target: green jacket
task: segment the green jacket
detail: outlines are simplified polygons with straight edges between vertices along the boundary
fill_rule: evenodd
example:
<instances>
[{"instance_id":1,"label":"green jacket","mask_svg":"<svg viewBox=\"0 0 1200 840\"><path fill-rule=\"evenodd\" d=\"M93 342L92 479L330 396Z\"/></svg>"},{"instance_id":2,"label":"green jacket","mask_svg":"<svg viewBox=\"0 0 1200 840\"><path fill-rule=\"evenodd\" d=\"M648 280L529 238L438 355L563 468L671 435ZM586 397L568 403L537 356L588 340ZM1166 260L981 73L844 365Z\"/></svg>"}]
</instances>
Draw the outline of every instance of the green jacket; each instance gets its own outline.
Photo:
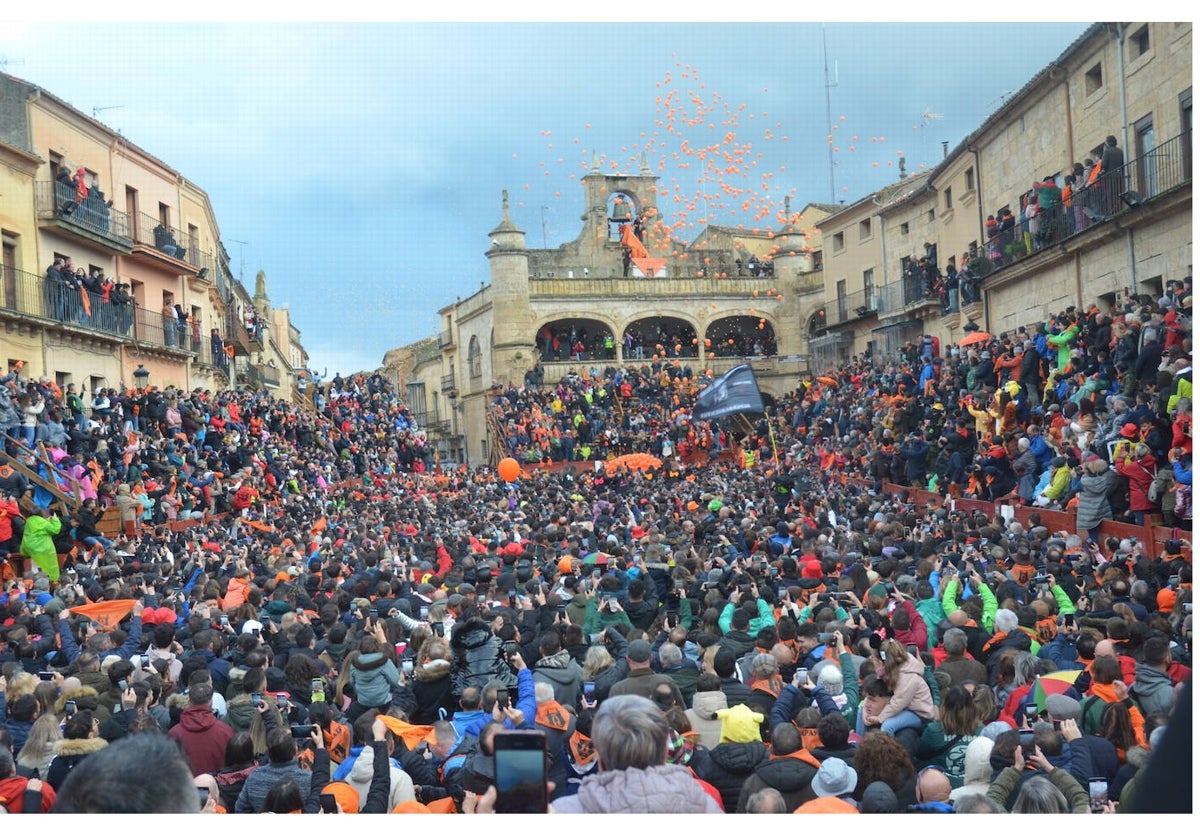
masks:
<instances>
[{"instance_id":1,"label":"green jacket","mask_svg":"<svg viewBox=\"0 0 1200 840\"><path fill-rule=\"evenodd\" d=\"M587 611L583 626L585 637L589 637L602 633L610 626L616 626L623 634L634 627L627 614L623 611L612 613L600 610L598 600L590 596L587 600Z\"/></svg>"},{"instance_id":2,"label":"green jacket","mask_svg":"<svg viewBox=\"0 0 1200 840\"><path fill-rule=\"evenodd\" d=\"M1046 777L1065 795L1070 808L1070 813L1089 813L1089 793L1065 770L1055 767ZM1014 790L1018 787L1022 780L1022 771L1015 767L1010 766L1001 771L988 789L987 797L998 804L1003 808L1007 808L1007 803Z\"/></svg>"},{"instance_id":3,"label":"green jacket","mask_svg":"<svg viewBox=\"0 0 1200 840\"><path fill-rule=\"evenodd\" d=\"M758 615L750 619L748 634L754 636L765 627L771 627L775 625L775 617L772 610L765 600L760 598L756 600ZM718 624L723 634L728 634L731 630L732 615L737 607L731 602L726 604L719 617Z\"/></svg>"},{"instance_id":4,"label":"green jacket","mask_svg":"<svg viewBox=\"0 0 1200 840\"><path fill-rule=\"evenodd\" d=\"M1057 335L1050 334L1052 324L1046 323L1047 342L1057 348L1058 355L1057 362L1057 369L1062 370L1066 368L1070 360L1071 348L1072 343L1080 331L1079 324L1074 324L1066 331Z\"/></svg>"},{"instance_id":5,"label":"green jacket","mask_svg":"<svg viewBox=\"0 0 1200 840\"><path fill-rule=\"evenodd\" d=\"M33 514L27 518L24 532L20 546L21 553L30 558L47 574L52 583L58 581L60 573L57 554L53 539L61 530L62 526L61 520L55 515L48 518Z\"/></svg>"},{"instance_id":6,"label":"green jacket","mask_svg":"<svg viewBox=\"0 0 1200 840\"><path fill-rule=\"evenodd\" d=\"M932 651L935 646L937 634L936 630L940 623L946 618L946 614L940 601L935 596L914 603L914 607L923 618L928 632L927 650Z\"/></svg>"},{"instance_id":7,"label":"green jacket","mask_svg":"<svg viewBox=\"0 0 1200 840\"><path fill-rule=\"evenodd\" d=\"M998 608L998 602L985 582L981 585L979 593L983 602L981 626L989 633L994 633L993 621ZM952 577L945 590L942 597L942 609L946 615L959 608L957 597L959 582L958 577Z\"/></svg>"}]
</instances>

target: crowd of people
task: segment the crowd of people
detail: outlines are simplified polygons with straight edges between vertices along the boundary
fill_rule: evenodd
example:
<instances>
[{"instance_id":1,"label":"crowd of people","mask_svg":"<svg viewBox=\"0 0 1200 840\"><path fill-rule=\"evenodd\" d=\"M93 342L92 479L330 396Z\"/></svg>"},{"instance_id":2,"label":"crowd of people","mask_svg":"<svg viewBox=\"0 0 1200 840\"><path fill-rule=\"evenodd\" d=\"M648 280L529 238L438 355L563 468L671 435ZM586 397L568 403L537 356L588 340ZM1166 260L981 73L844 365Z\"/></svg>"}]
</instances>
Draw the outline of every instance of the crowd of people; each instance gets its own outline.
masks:
<instances>
[{"instance_id":1,"label":"crowd of people","mask_svg":"<svg viewBox=\"0 0 1200 840\"><path fill-rule=\"evenodd\" d=\"M113 277L107 277L95 266L88 272L81 266L76 266L69 257L56 257L45 273L44 295L47 316L62 322L73 322L121 335L129 335L135 321L136 303L130 291L130 284L114 281Z\"/></svg>"},{"instance_id":2,"label":"crowd of people","mask_svg":"<svg viewBox=\"0 0 1200 840\"><path fill-rule=\"evenodd\" d=\"M0 807L9 812L490 812L532 807L567 813L1190 812L1191 798L1190 338L1170 331L1190 326L1190 278L1155 302L1125 297L1111 313L1073 311L965 348L943 349L929 337L897 359L858 359L804 383L759 420L694 421L690 411L709 376L669 361L501 388L493 407L510 451L528 463L598 460L621 451L660 454L662 466L611 471L533 469L506 483L488 466L442 471L408 409L380 374L315 382L314 412L257 393L122 389L94 396L89 417L80 394L12 371L0 379L0 426L46 446L82 503L68 515L11 463L47 471L12 443L0 466L0 548L9 548L0 603ZM1088 531L1107 518L1147 522L1169 508L1180 529L1161 551ZM1055 531L1030 518L973 513L951 503L966 497L1076 511L1078 531ZM511 782L511 735L533 740L542 755L520 797ZM1155 479L1170 471L1153 510L1142 504L1133 465L1153 460ZM105 508L120 510L120 531L97 532ZM939 491L931 503L890 485Z\"/></svg>"}]
</instances>

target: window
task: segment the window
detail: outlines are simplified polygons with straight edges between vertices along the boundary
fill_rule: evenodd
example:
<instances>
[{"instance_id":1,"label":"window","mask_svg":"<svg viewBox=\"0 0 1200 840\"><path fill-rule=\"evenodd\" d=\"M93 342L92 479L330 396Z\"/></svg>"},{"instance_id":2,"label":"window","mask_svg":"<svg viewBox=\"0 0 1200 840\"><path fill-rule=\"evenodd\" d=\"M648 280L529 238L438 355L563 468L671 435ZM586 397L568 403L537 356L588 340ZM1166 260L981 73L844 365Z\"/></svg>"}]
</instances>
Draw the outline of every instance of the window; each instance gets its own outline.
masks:
<instances>
[{"instance_id":1,"label":"window","mask_svg":"<svg viewBox=\"0 0 1200 840\"><path fill-rule=\"evenodd\" d=\"M909 222L903 222L900 226L900 233L906 235L909 233Z\"/></svg>"},{"instance_id":2,"label":"window","mask_svg":"<svg viewBox=\"0 0 1200 840\"><path fill-rule=\"evenodd\" d=\"M1137 58L1149 52L1150 48L1150 37L1149 24L1145 24L1130 36L1129 40L1132 57Z\"/></svg>"},{"instance_id":3,"label":"window","mask_svg":"<svg viewBox=\"0 0 1200 840\"><path fill-rule=\"evenodd\" d=\"M823 250L816 250L812 252L813 264L813 270L819 270L823 268Z\"/></svg>"},{"instance_id":4,"label":"window","mask_svg":"<svg viewBox=\"0 0 1200 840\"><path fill-rule=\"evenodd\" d=\"M859 221L859 235L860 241L869 238L871 235L871 221L869 218Z\"/></svg>"},{"instance_id":5,"label":"window","mask_svg":"<svg viewBox=\"0 0 1200 840\"><path fill-rule=\"evenodd\" d=\"M66 391L68 385L72 383L73 379L72 373L68 371L55 371L55 380L58 387L64 392Z\"/></svg>"},{"instance_id":6,"label":"window","mask_svg":"<svg viewBox=\"0 0 1200 840\"><path fill-rule=\"evenodd\" d=\"M839 323L848 319L847 318L846 279L837 280L836 288L838 319Z\"/></svg>"},{"instance_id":7,"label":"window","mask_svg":"<svg viewBox=\"0 0 1200 840\"><path fill-rule=\"evenodd\" d=\"M931 222L934 221L936 212L935 208L930 208L927 212L927 220Z\"/></svg>"},{"instance_id":8,"label":"window","mask_svg":"<svg viewBox=\"0 0 1200 840\"><path fill-rule=\"evenodd\" d=\"M126 202L126 212L130 219L131 223L137 226L141 225L138 214L139 210L138 195L138 191L132 187L126 186L125 190Z\"/></svg>"},{"instance_id":9,"label":"window","mask_svg":"<svg viewBox=\"0 0 1200 840\"><path fill-rule=\"evenodd\" d=\"M863 272L863 278L864 294L867 305L872 308L872 300L874 296L873 269L868 269Z\"/></svg>"},{"instance_id":10,"label":"window","mask_svg":"<svg viewBox=\"0 0 1200 840\"><path fill-rule=\"evenodd\" d=\"M833 235L833 247L835 252L838 252L844 249L845 245L844 240L844 232L839 232Z\"/></svg>"},{"instance_id":11,"label":"window","mask_svg":"<svg viewBox=\"0 0 1200 840\"><path fill-rule=\"evenodd\" d=\"M1085 72L1084 85L1086 94L1091 95L1102 89L1103 85L1103 75L1101 63L1097 63Z\"/></svg>"},{"instance_id":12,"label":"window","mask_svg":"<svg viewBox=\"0 0 1200 840\"><path fill-rule=\"evenodd\" d=\"M968 193L975 189L975 173L973 167L967 169L965 173L965 189Z\"/></svg>"},{"instance_id":13,"label":"window","mask_svg":"<svg viewBox=\"0 0 1200 840\"><path fill-rule=\"evenodd\" d=\"M193 255L193 259L197 258L199 250L199 232L197 226L188 223L188 250Z\"/></svg>"},{"instance_id":14,"label":"window","mask_svg":"<svg viewBox=\"0 0 1200 840\"><path fill-rule=\"evenodd\" d=\"M1192 171L1192 147L1191 142L1192 116L1192 90L1189 86L1179 97L1180 119L1180 130L1182 141L1182 158L1184 179L1190 179Z\"/></svg>"},{"instance_id":15,"label":"window","mask_svg":"<svg viewBox=\"0 0 1200 840\"><path fill-rule=\"evenodd\" d=\"M1136 157L1135 171L1136 179L1136 190L1142 194L1143 198L1148 198L1157 194L1158 190L1157 167L1157 157L1152 154L1156 144L1152 113L1134 122L1134 153Z\"/></svg>"},{"instance_id":16,"label":"window","mask_svg":"<svg viewBox=\"0 0 1200 840\"><path fill-rule=\"evenodd\" d=\"M17 308L17 277L16 273L18 237L16 233L5 230L0 232L0 241L2 241L2 250L0 250L0 269L3 273L3 285L0 291L0 307L12 309Z\"/></svg>"},{"instance_id":17,"label":"window","mask_svg":"<svg viewBox=\"0 0 1200 840\"><path fill-rule=\"evenodd\" d=\"M952 195L952 189L948 186L943 192L944 207L947 211L953 208Z\"/></svg>"}]
</instances>

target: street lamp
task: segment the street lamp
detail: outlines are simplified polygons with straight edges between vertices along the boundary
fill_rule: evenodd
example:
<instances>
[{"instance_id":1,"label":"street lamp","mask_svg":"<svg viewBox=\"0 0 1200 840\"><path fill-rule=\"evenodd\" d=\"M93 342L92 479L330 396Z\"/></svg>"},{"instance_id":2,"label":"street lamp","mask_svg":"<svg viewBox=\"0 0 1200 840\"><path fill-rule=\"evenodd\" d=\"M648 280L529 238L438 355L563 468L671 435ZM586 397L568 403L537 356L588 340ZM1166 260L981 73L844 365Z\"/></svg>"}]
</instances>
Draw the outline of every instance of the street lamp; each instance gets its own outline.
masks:
<instances>
[{"instance_id":1,"label":"street lamp","mask_svg":"<svg viewBox=\"0 0 1200 840\"><path fill-rule=\"evenodd\" d=\"M136 387L143 390L148 384L150 373L143 365L139 364L137 368L133 373Z\"/></svg>"}]
</instances>

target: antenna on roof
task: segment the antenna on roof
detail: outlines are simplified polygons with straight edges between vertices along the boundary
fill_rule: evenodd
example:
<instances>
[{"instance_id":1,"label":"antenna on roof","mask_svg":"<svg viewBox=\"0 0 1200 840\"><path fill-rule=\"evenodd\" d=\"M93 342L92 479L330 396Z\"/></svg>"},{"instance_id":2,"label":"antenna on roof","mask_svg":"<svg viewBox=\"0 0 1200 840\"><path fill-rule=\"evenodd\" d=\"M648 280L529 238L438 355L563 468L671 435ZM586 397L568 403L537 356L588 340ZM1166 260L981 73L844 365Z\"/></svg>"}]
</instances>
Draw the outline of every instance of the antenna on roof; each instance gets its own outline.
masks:
<instances>
[{"instance_id":1,"label":"antenna on roof","mask_svg":"<svg viewBox=\"0 0 1200 840\"><path fill-rule=\"evenodd\" d=\"M828 54L824 22L822 28L822 34L824 65L824 84L826 96L827 126L828 133L832 134L833 130L831 99L830 89L837 86L837 65L835 61L835 78L831 84L829 77ZM833 145L831 141L828 146L830 177L830 200L832 204L836 199L834 172L834 160Z\"/></svg>"},{"instance_id":2,"label":"antenna on roof","mask_svg":"<svg viewBox=\"0 0 1200 840\"><path fill-rule=\"evenodd\" d=\"M94 106L92 109L92 113L93 119L98 119L98 113L109 110L120 109L125 106Z\"/></svg>"},{"instance_id":3,"label":"antenna on roof","mask_svg":"<svg viewBox=\"0 0 1200 840\"><path fill-rule=\"evenodd\" d=\"M9 58L7 54L3 53L0 53L0 71L6 72L9 64L18 65L25 63L23 59L17 59Z\"/></svg>"}]
</instances>

